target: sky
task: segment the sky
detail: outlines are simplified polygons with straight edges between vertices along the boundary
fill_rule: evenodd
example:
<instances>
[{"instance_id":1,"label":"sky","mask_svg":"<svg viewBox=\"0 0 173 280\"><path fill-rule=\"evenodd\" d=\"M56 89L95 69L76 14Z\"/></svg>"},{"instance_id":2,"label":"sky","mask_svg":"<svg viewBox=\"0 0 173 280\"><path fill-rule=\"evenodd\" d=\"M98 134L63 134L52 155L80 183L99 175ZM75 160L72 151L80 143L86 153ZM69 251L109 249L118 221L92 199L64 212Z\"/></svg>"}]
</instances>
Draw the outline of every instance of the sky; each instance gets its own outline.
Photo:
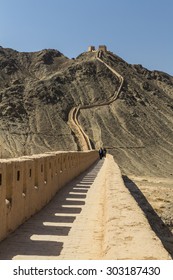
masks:
<instances>
[{"instance_id":1,"label":"sky","mask_svg":"<svg viewBox=\"0 0 173 280\"><path fill-rule=\"evenodd\" d=\"M17 51L28 52L38 51L44 49L57 49L69 58L75 57L87 50L88 46L93 45L97 47L100 45L106 45L108 49L128 62L132 64L141 64L149 70L161 70L173 76L173 0L71 0L0 0L0 46L17 50Z\"/></svg>"}]
</instances>

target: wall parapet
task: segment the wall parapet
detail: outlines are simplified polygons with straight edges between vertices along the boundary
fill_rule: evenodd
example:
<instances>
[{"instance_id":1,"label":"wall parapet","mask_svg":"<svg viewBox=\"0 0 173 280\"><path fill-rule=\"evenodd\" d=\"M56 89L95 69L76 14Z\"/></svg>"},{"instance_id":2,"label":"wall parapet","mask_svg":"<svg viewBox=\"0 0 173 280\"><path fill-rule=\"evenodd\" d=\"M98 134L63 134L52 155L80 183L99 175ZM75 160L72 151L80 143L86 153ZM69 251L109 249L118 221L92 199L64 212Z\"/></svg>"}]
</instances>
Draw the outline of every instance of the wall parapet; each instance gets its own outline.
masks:
<instances>
[{"instance_id":1,"label":"wall parapet","mask_svg":"<svg viewBox=\"0 0 173 280\"><path fill-rule=\"evenodd\" d=\"M91 150L93 151L74 152L76 151L66 152L53 152L42 154L10 159L4 159L0 160L0 220L1 224L0 229L0 240L4 239L11 232L46 205L63 186L79 175L95 162L98 158L98 152Z\"/></svg>"}]
</instances>

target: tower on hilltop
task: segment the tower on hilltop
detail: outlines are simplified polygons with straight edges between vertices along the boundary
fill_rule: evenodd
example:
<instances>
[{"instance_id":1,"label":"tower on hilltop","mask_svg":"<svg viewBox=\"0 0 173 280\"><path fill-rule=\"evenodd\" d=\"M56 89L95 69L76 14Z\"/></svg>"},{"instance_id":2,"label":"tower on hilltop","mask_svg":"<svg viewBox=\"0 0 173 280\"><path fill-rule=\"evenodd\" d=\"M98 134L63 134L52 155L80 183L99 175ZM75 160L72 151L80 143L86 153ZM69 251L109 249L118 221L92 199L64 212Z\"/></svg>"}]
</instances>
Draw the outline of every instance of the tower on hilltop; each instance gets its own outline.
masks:
<instances>
[{"instance_id":1,"label":"tower on hilltop","mask_svg":"<svg viewBox=\"0 0 173 280\"><path fill-rule=\"evenodd\" d=\"M107 48L106 45L99 45L98 50L99 51L107 52ZM89 46L88 48L88 52L92 52L96 51L95 46Z\"/></svg>"},{"instance_id":2,"label":"tower on hilltop","mask_svg":"<svg viewBox=\"0 0 173 280\"><path fill-rule=\"evenodd\" d=\"M107 52L107 48L106 45L99 45L99 46L98 50L101 51Z\"/></svg>"},{"instance_id":3,"label":"tower on hilltop","mask_svg":"<svg viewBox=\"0 0 173 280\"><path fill-rule=\"evenodd\" d=\"M95 50L95 46L89 46L88 48L88 52L96 51Z\"/></svg>"}]
</instances>

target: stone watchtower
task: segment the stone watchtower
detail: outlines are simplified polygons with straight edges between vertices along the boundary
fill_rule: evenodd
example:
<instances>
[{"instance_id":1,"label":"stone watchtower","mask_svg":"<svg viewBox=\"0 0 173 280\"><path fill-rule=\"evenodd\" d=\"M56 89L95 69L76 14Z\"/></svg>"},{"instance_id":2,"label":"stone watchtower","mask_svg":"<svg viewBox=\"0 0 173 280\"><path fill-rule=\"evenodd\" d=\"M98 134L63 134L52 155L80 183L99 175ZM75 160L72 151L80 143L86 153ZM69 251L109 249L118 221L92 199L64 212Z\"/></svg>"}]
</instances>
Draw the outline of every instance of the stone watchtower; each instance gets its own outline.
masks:
<instances>
[{"instance_id":1,"label":"stone watchtower","mask_svg":"<svg viewBox=\"0 0 173 280\"><path fill-rule=\"evenodd\" d=\"M99 51L103 52L107 52L107 48L106 45L99 45L98 50ZM88 48L88 52L95 52L96 51L95 46L89 46Z\"/></svg>"},{"instance_id":2,"label":"stone watchtower","mask_svg":"<svg viewBox=\"0 0 173 280\"><path fill-rule=\"evenodd\" d=\"M107 52L107 47L104 45L99 45L98 51L102 51Z\"/></svg>"},{"instance_id":3,"label":"stone watchtower","mask_svg":"<svg viewBox=\"0 0 173 280\"><path fill-rule=\"evenodd\" d=\"M88 48L88 52L96 51L95 50L95 46L89 46Z\"/></svg>"}]
</instances>

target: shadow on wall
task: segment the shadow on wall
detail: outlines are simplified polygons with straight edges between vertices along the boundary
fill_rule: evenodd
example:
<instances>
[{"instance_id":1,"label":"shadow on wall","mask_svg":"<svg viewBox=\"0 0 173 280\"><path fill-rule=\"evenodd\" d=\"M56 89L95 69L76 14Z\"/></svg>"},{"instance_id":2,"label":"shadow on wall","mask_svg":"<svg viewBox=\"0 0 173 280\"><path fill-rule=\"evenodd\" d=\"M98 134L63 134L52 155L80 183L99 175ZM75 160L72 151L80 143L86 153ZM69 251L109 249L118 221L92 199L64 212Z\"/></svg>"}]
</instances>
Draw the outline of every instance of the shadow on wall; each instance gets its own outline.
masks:
<instances>
[{"instance_id":1,"label":"shadow on wall","mask_svg":"<svg viewBox=\"0 0 173 280\"><path fill-rule=\"evenodd\" d=\"M20 255L24 260L26 255L32 257L37 256L38 260L40 255L45 258L52 256L59 256L62 250L65 238L68 238L69 232L72 227L75 220L82 210L82 208L85 204L87 193L94 181L103 164L103 161L98 161L85 172L76 179L72 181L60 190L50 203L39 212L22 225L13 233L3 241L0 244L0 260L10 260Z\"/></svg>"},{"instance_id":2,"label":"shadow on wall","mask_svg":"<svg viewBox=\"0 0 173 280\"><path fill-rule=\"evenodd\" d=\"M125 185L140 207L144 213L152 229L156 234L161 241L165 249L168 251L172 258L173 258L173 235L169 229L162 220L157 214L153 208L144 195L140 190L135 183L126 176L123 176L123 178Z\"/></svg>"}]
</instances>

